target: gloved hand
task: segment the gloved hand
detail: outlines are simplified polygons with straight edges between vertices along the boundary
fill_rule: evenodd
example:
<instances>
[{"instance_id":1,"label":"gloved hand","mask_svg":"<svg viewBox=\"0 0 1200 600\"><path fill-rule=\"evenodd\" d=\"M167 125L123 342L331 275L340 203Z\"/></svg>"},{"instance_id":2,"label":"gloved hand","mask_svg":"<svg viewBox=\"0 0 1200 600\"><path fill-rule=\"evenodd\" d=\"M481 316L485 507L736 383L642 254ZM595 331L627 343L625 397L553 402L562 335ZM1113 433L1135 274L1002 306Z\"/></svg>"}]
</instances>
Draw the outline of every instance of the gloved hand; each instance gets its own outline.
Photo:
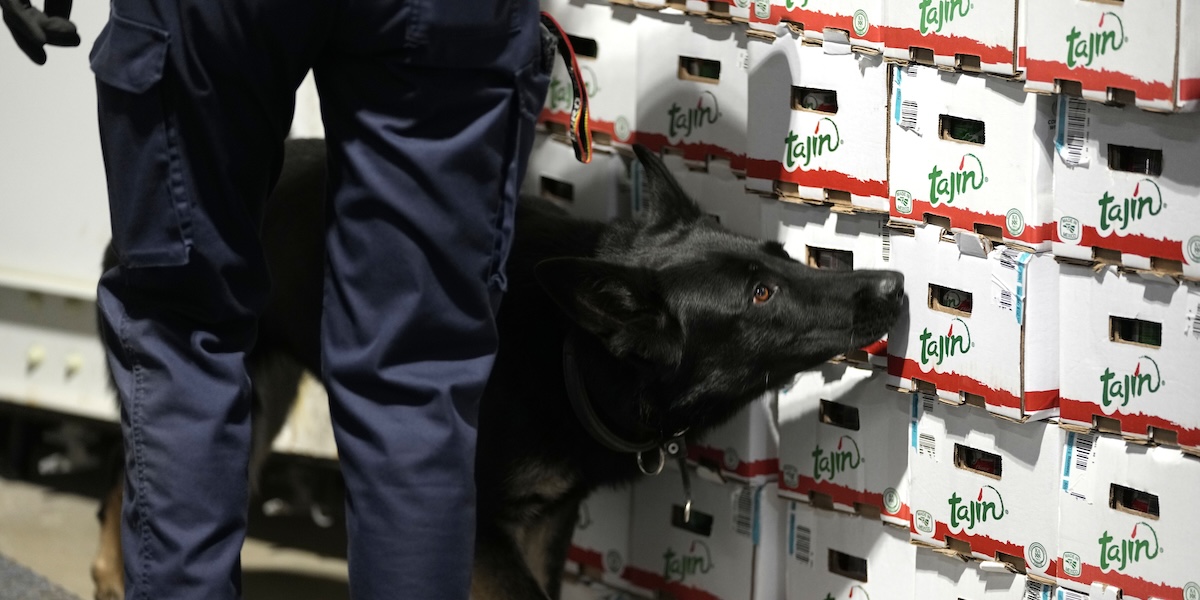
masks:
<instances>
[{"instance_id":1,"label":"gloved hand","mask_svg":"<svg viewBox=\"0 0 1200 600\"><path fill-rule=\"evenodd\" d=\"M0 10L3 14L3 20L11 32L18 46L28 55L31 60L40 65L45 64L47 56L43 47L47 44L67 47L80 45L80 39L75 26L68 18L72 7L72 0L45 0L45 13L30 5L30 0L0 0Z\"/></svg>"}]
</instances>

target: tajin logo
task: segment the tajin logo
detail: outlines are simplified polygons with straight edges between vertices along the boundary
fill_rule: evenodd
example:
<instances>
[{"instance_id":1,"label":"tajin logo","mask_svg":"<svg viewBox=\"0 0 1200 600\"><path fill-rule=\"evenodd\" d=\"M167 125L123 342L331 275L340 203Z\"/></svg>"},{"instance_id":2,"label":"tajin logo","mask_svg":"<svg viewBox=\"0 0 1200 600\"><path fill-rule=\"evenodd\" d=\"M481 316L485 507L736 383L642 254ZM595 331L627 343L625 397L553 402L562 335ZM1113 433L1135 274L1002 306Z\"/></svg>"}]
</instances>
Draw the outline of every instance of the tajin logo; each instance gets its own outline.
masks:
<instances>
[{"instance_id":1,"label":"tajin logo","mask_svg":"<svg viewBox=\"0 0 1200 600\"><path fill-rule=\"evenodd\" d=\"M935 337L926 327L919 338L921 342L921 355L920 360L922 365L926 365L932 360L936 360L935 365L941 365L946 358L960 354L967 354L973 346L969 329L965 321L956 317L951 323L946 334ZM955 335L955 324L961 325L960 331L964 334Z\"/></svg>"},{"instance_id":2,"label":"tajin logo","mask_svg":"<svg viewBox=\"0 0 1200 600\"><path fill-rule=\"evenodd\" d=\"M1149 179L1142 179L1136 183L1131 196L1119 200L1107 191L1098 201L1100 212L1100 224L1099 231L1105 234L1114 231L1124 231L1134 222L1159 215L1165 206L1159 186Z\"/></svg>"},{"instance_id":3,"label":"tajin logo","mask_svg":"<svg viewBox=\"0 0 1200 600\"><path fill-rule=\"evenodd\" d=\"M1001 520L1007 513L1002 496L994 487L988 485L980 488L977 498L966 502L955 493L947 500L950 507L950 529L955 530L963 529L972 531L978 523ZM989 498L994 495L994 499L985 499L984 490L990 490Z\"/></svg>"},{"instance_id":4,"label":"tajin logo","mask_svg":"<svg viewBox=\"0 0 1200 600\"><path fill-rule=\"evenodd\" d=\"M945 24L953 21L957 17L966 17L973 6L969 0L922 0L919 5L921 11L920 32L924 34L940 32Z\"/></svg>"},{"instance_id":5,"label":"tajin logo","mask_svg":"<svg viewBox=\"0 0 1200 600\"><path fill-rule=\"evenodd\" d=\"M814 478L818 481L822 480L833 481L839 473L843 473L847 471L857 469L863 462L859 447L854 439L847 435L843 435L839 438L836 450L827 452L818 444L812 453Z\"/></svg>"},{"instance_id":6,"label":"tajin logo","mask_svg":"<svg viewBox=\"0 0 1200 600\"><path fill-rule=\"evenodd\" d=\"M1077 66L1090 66L1097 57L1105 55L1110 51L1117 51L1121 49L1127 40L1123 27L1123 23L1119 16L1112 12L1105 12L1101 16L1098 26L1099 31L1090 32L1085 35L1073 26L1065 39L1068 45L1066 63L1069 68L1073 68ZM1106 19L1109 24L1106 30L1105 24Z\"/></svg>"},{"instance_id":7,"label":"tajin logo","mask_svg":"<svg viewBox=\"0 0 1200 600\"><path fill-rule=\"evenodd\" d=\"M836 151L841 145L839 129L834 121L825 117L819 120L812 134L807 136L803 139L794 131L790 130L785 140L787 147L786 155L787 167L790 171L797 166L797 160L802 160L801 167L807 167L813 158ZM822 134L822 125L827 123L823 132Z\"/></svg>"},{"instance_id":8,"label":"tajin logo","mask_svg":"<svg viewBox=\"0 0 1200 600\"><path fill-rule=\"evenodd\" d=\"M698 99L695 107L685 109L674 103L668 111L669 121L669 134L670 138L683 137L689 137L695 129L701 128L705 125L716 123L721 115L719 105L716 97L712 92L704 91Z\"/></svg>"},{"instance_id":9,"label":"tajin logo","mask_svg":"<svg viewBox=\"0 0 1200 600\"><path fill-rule=\"evenodd\" d=\"M692 542L687 553L677 554L672 548L668 548L664 554L664 577L669 581L684 582L688 576L708 573L714 568L710 551L706 544L698 540Z\"/></svg>"},{"instance_id":10,"label":"tajin logo","mask_svg":"<svg viewBox=\"0 0 1200 600\"><path fill-rule=\"evenodd\" d=\"M1108 367L1099 378L1102 384L1102 407L1107 408L1118 402L1119 407L1127 406L1132 399L1157 392L1163 384L1161 373L1157 364L1152 358L1144 355L1138 359L1132 374L1119 375Z\"/></svg>"},{"instance_id":11,"label":"tajin logo","mask_svg":"<svg viewBox=\"0 0 1200 600\"><path fill-rule=\"evenodd\" d=\"M1145 560L1153 560L1162 552L1155 529L1143 521L1136 523L1128 539L1115 540L1106 529L1099 539L1100 549L1100 567L1102 572L1111 570L1122 571L1131 563L1136 563Z\"/></svg>"},{"instance_id":12,"label":"tajin logo","mask_svg":"<svg viewBox=\"0 0 1200 600\"><path fill-rule=\"evenodd\" d=\"M929 202L933 206L943 203L948 205L953 203L956 198L970 190L979 190L987 180L982 163L974 154L969 153L962 156L957 171L946 173L935 164L928 175L930 182Z\"/></svg>"}]
</instances>

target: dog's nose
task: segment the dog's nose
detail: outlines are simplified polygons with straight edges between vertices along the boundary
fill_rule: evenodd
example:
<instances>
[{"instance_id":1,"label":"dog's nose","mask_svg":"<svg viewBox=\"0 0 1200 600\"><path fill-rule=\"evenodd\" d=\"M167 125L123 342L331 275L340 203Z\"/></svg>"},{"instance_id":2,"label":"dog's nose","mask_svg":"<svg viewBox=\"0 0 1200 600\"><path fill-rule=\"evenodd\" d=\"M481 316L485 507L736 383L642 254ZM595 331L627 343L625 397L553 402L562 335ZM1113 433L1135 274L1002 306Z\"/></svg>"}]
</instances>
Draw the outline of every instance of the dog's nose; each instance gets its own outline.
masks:
<instances>
[{"instance_id":1,"label":"dog's nose","mask_svg":"<svg viewBox=\"0 0 1200 600\"><path fill-rule=\"evenodd\" d=\"M877 292L879 296L883 298L892 298L903 294L904 284L904 279L903 274L893 271L882 271L880 280L877 284Z\"/></svg>"}]
</instances>

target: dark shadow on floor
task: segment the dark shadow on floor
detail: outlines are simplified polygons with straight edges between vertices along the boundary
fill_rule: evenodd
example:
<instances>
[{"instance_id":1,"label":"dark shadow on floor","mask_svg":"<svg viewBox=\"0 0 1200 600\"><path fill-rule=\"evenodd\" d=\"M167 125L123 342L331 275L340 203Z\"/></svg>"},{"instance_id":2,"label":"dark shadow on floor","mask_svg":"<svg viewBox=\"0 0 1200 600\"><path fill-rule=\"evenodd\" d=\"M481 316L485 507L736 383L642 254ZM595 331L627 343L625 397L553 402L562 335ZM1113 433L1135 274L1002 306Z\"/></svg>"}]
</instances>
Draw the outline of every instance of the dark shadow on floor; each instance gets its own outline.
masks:
<instances>
[{"instance_id":1,"label":"dark shadow on floor","mask_svg":"<svg viewBox=\"0 0 1200 600\"><path fill-rule=\"evenodd\" d=\"M243 597L247 600L349 600L349 585L343 581L305 574L285 571L243 571Z\"/></svg>"}]
</instances>

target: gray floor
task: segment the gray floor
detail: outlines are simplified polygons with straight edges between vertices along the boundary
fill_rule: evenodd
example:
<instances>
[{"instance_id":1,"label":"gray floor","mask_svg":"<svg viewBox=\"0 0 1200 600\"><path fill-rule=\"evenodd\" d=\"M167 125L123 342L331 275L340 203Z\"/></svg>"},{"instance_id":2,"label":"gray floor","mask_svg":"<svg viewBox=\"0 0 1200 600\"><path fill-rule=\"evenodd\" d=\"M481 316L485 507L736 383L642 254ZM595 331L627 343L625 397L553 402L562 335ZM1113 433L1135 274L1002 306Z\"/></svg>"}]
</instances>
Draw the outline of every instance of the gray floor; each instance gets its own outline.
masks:
<instances>
[{"instance_id":1,"label":"gray floor","mask_svg":"<svg viewBox=\"0 0 1200 600\"><path fill-rule=\"evenodd\" d=\"M98 496L88 492L89 485L61 476L54 481L34 483L0 478L0 554L44 577L51 583L80 598L92 598L93 592L89 566L96 548L99 527L96 517ZM276 519L258 519L252 523L252 532L258 534L247 541L243 553L245 600L336 600L348 598L345 560L335 555L337 548L327 541L338 537L298 518L285 517ZM0 600L48 600L62 596L46 595L15 595L19 585L29 594L42 593L41 589L27 581L13 583L0 571ZM21 573L20 569L14 568L11 573Z\"/></svg>"}]
</instances>

